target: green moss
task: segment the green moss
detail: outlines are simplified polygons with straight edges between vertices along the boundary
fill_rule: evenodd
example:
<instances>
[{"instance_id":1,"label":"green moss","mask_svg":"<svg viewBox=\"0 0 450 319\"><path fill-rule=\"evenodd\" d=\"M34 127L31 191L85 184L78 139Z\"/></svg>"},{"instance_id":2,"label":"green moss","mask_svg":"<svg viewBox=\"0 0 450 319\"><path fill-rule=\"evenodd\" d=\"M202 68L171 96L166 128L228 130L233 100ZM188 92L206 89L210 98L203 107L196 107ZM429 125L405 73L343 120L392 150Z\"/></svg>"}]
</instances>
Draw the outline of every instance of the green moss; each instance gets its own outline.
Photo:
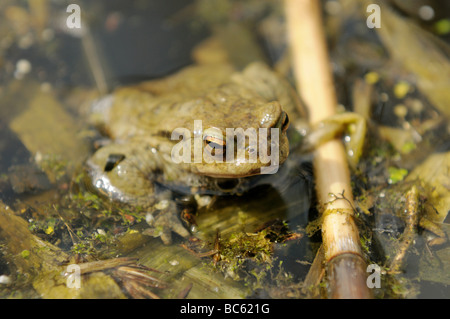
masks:
<instances>
[{"instance_id":1,"label":"green moss","mask_svg":"<svg viewBox=\"0 0 450 319\"><path fill-rule=\"evenodd\" d=\"M30 256L30 252L27 250L23 250L21 253L22 258L26 259Z\"/></svg>"},{"instance_id":2,"label":"green moss","mask_svg":"<svg viewBox=\"0 0 450 319\"><path fill-rule=\"evenodd\" d=\"M362 234L360 237L360 241L361 247L366 254L368 254L370 253L371 239Z\"/></svg>"},{"instance_id":3,"label":"green moss","mask_svg":"<svg viewBox=\"0 0 450 319\"><path fill-rule=\"evenodd\" d=\"M435 32L439 35L445 35L449 33L450 33L450 19L440 19L442 20L438 20L434 25Z\"/></svg>"},{"instance_id":4,"label":"green moss","mask_svg":"<svg viewBox=\"0 0 450 319\"><path fill-rule=\"evenodd\" d=\"M39 165L42 170L46 172L50 179L56 181L61 181L68 171L68 166L70 165L69 161L63 159L59 156L53 155L46 155L43 159L39 161Z\"/></svg>"},{"instance_id":5,"label":"green moss","mask_svg":"<svg viewBox=\"0 0 450 319\"><path fill-rule=\"evenodd\" d=\"M395 184L401 181L405 178L408 173L408 170L401 168L389 167L388 169L389 177L389 181L388 179L389 184Z\"/></svg>"},{"instance_id":6,"label":"green moss","mask_svg":"<svg viewBox=\"0 0 450 319\"><path fill-rule=\"evenodd\" d=\"M220 261L215 264L215 268L221 271L226 275L238 281L243 281L244 285L249 289L249 293L253 293L257 289L265 289L269 287L277 287L281 285L287 285L292 283L292 276L285 272L282 266L282 261L278 262L276 257L273 256L273 249L276 244L269 239L272 236L265 230L255 233L238 232L231 234L228 238L220 240Z\"/></svg>"},{"instance_id":7,"label":"green moss","mask_svg":"<svg viewBox=\"0 0 450 319\"><path fill-rule=\"evenodd\" d=\"M401 151L403 154L407 154L409 153L417 148L416 144L412 142L407 142L404 144L403 145L401 149Z\"/></svg>"}]
</instances>

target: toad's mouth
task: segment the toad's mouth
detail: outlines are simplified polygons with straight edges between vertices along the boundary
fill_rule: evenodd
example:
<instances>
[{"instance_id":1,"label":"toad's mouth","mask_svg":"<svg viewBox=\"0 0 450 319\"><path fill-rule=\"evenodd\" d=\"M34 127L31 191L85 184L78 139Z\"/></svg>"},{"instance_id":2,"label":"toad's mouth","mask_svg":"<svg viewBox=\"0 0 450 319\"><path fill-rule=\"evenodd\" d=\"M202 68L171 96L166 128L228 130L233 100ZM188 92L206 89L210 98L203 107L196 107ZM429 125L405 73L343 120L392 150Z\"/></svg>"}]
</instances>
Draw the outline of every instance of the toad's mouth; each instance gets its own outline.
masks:
<instances>
[{"instance_id":1,"label":"toad's mouth","mask_svg":"<svg viewBox=\"0 0 450 319\"><path fill-rule=\"evenodd\" d=\"M221 178L210 178L212 188L217 192L221 194L226 194L230 195L241 194L258 185L262 185L267 183L271 181L266 179L265 175L257 174L243 177Z\"/></svg>"},{"instance_id":2,"label":"toad's mouth","mask_svg":"<svg viewBox=\"0 0 450 319\"><path fill-rule=\"evenodd\" d=\"M222 170L207 169L208 165L202 165L196 168L195 173L201 175L216 179L236 179L249 177L261 175L270 175L274 174L278 171L280 166L284 163L288 156L280 158L280 161L270 162L266 165L257 165L255 168L254 166L250 168L238 170L230 170L220 169Z\"/></svg>"},{"instance_id":3,"label":"toad's mouth","mask_svg":"<svg viewBox=\"0 0 450 319\"><path fill-rule=\"evenodd\" d=\"M262 175L261 172L261 168L257 168L241 174L223 173L202 172L197 172L198 175L202 175L213 179L222 180L230 180L244 178L252 177Z\"/></svg>"}]
</instances>

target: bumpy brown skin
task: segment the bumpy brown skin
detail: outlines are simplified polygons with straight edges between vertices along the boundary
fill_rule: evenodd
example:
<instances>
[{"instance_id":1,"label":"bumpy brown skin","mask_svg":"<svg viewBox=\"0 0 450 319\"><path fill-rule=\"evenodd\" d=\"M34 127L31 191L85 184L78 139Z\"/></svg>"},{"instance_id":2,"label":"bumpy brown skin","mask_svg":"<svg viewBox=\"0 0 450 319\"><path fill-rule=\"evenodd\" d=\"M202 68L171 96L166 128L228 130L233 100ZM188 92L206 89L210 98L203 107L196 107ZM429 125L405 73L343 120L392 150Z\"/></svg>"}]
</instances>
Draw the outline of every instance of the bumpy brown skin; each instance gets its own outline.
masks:
<instances>
[{"instance_id":1,"label":"bumpy brown skin","mask_svg":"<svg viewBox=\"0 0 450 319\"><path fill-rule=\"evenodd\" d=\"M228 178L237 178L260 174L262 169L270 164L260 160L259 153L255 162L239 161L236 155L240 148L236 147L233 161L218 163L204 151L205 144L202 140L203 155L200 162L195 162L193 151L190 163L173 163L172 150L181 140L171 140L172 133L177 129L182 128L194 133L194 121L201 120L203 138L212 128L214 132L211 140L224 144L226 128L254 129L257 133L260 128L279 128L279 141L274 141L279 148L278 158L281 165L288 156L289 145L286 135L287 120L284 113L288 113L290 118L295 118L297 98L291 87L262 63L252 63L240 73L227 64L197 65L186 68L172 76L158 80L145 82L135 86L120 88L104 99L93 108L93 121L111 138L112 143L101 148L88 160L87 164L93 184L100 192L113 199L150 208L160 197L154 191L154 181L169 183L173 181L188 186L198 186L200 176ZM172 208L151 221L154 226L161 226L164 230L163 242L171 242L170 229L187 238L189 234L182 226ZM111 154L121 154L126 156L112 168L105 171L105 166ZM244 152L248 159L248 145L244 145ZM194 151L194 139L189 140Z\"/></svg>"}]
</instances>

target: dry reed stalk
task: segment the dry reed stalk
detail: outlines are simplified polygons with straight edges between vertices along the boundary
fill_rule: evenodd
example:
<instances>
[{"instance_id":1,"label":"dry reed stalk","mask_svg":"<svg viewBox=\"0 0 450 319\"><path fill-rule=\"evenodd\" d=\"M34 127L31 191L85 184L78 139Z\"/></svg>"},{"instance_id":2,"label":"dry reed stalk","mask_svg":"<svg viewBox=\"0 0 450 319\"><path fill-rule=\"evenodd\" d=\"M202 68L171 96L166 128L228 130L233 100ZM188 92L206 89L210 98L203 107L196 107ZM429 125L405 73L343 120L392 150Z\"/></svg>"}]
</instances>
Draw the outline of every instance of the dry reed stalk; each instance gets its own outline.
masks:
<instances>
[{"instance_id":1,"label":"dry reed stalk","mask_svg":"<svg viewBox=\"0 0 450 319\"><path fill-rule=\"evenodd\" d=\"M322 217L322 235L328 283L328 290L327 294L329 298L370 298L371 294L366 283L366 265L361 253L359 234L353 218L353 200L348 165L344 147L340 140L334 139L321 145L315 150L314 163L317 196L319 200ZM317 125L321 121L335 114L337 101L324 33L319 0L285 0L285 11L287 22L288 37L292 58L294 75L297 83L297 90L308 109L311 126ZM345 199L341 198L338 194L344 195Z\"/></svg>"}]
</instances>

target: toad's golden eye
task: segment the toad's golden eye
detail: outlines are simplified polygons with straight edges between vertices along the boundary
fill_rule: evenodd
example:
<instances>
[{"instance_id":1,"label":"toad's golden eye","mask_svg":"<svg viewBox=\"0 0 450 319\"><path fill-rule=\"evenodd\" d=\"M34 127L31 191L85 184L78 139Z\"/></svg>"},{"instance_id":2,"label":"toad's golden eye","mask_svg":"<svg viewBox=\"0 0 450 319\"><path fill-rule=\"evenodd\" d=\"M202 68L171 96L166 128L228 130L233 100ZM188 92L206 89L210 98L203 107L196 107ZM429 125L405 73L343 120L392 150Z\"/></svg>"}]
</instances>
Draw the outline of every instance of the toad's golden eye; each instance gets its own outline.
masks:
<instances>
[{"instance_id":1,"label":"toad's golden eye","mask_svg":"<svg viewBox=\"0 0 450 319\"><path fill-rule=\"evenodd\" d=\"M224 141L220 139L211 136L207 136L204 140L205 146L205 150L206 150L213 156L219 156L225 154L225 152L226 146Z\"/></svg>"},{"instance_id":2,"label":"toad's golden eye","mask_svg":"<svg viewBox=\"0 0 450 319\"><path fill-rule=\"evenodd\" d=\"M205 148L206 151L213 156L224 156L225 154L226 147L226 143L220 130L216 128L212 128L205 130L204 140Z\"/></svg>"}]
</instances>

